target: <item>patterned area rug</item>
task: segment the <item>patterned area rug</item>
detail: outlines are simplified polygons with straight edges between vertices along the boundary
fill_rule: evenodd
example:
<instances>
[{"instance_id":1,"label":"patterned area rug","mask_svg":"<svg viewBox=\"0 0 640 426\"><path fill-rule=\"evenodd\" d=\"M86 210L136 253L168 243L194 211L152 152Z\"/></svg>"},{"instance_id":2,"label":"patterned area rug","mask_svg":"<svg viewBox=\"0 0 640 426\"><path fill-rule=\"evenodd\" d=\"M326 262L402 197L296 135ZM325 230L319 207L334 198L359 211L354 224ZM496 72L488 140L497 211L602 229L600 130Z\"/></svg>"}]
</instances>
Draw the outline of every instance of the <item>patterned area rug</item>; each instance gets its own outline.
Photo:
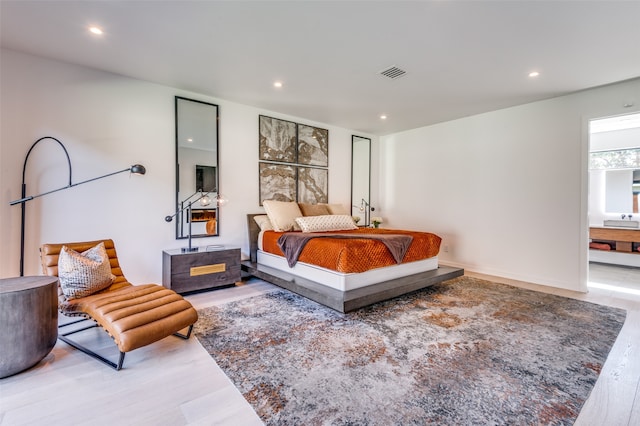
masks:
<instances>
[{"instance_id":1,"label":"patterned area rug","mask_svg":"<svg viewBox=\"0 0 640 426\"><path fill-rule=\"evenodd\" d=\"M432 423L446 425L493 424L572 424L589 394L625 319L626 311L517 288L468 277L461 277L412 294L345 314L340 313L284 290L199 311L200 319L196 325L196 336L265 422L270 425L399 425Z\"/></svg>"}]
</instances>

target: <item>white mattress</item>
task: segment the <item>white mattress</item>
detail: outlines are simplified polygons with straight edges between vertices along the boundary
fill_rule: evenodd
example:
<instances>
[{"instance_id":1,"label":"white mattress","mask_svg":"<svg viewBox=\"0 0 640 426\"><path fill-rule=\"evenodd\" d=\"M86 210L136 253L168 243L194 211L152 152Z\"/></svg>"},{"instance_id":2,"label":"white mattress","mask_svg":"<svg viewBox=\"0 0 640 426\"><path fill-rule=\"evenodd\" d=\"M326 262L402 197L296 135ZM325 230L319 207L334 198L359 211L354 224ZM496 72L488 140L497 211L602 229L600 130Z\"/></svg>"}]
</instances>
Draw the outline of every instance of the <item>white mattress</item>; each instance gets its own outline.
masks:
<instances>
[{"instance_id":1,"label":"white mattress","mask_svg":"<svg viewBox=\"0 0 640 426\"><path fill-rule=\"evenodd\" d=\"M257 263L290 273L316 282L338 290L344 291L351 290L382 282L431 270L438 269L438 256L423 260L374 269L360 273L341 273L317 266L299 262L292 268L289 267L285 258L265 252L260 249L257 253Z\"/></svg>"}]
</instances>

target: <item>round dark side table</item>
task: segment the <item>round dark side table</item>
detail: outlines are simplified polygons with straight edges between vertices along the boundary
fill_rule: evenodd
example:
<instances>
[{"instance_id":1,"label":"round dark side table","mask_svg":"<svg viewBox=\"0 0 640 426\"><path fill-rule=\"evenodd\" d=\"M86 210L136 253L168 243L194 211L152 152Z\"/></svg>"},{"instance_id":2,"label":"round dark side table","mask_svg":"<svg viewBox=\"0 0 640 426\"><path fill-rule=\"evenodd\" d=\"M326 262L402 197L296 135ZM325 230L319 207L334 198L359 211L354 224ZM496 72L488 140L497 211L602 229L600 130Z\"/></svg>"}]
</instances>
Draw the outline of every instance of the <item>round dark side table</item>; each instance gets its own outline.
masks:
<instances>
[{"instance_id":1,"label":"round dark side table","mask_svg":"<svg viewBox=\"0 0 640 426\"><path fill-rule=\"evenodd\" d=\"M0 379L15 374L35 365L47 355L55 345L57 339L58 323L57 277L41 276L31 276L0 279Z\"/></svg>"}]
</instances>

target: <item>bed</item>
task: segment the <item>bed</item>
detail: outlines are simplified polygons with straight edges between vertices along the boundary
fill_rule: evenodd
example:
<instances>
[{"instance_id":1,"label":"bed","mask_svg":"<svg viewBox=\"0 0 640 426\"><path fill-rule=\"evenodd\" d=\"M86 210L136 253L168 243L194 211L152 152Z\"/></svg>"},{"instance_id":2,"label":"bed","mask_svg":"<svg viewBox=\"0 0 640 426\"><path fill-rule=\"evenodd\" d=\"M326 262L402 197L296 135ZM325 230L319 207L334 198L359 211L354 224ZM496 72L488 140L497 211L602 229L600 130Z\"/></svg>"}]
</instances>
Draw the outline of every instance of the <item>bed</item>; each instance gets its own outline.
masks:
<instances>
[{"instance_id":1,"label":"bed","mask_svg":"<svg viewBox=\"0 0 640 426\"><path fill-rule=\"evenodd\" d=\"M243 271L249 275L254 276L294 292L343 313L348 312L378 302L400 296L464 274L463 269L438 265L437 254L440 242L439 237L424 237L429 233L418 233L410 231L359 229L355 231L343 231L354 234L402 234L411 235L414 240L407 249L405 257L411 261L398 263L388 259L379 260L385 265L375 264L372 269L362 267L362 262L344 262L344 251L348 244L342 241L332 241L342 252L341 256L329 256L333 259L339 257L338 264L342 261L342 266L331 265L332 260L321 259L320 266L309 262L308 250L312 250L317 243L315 239L309 241L302 251L296 263L291 267L287 258L283 257L283 251L273 244L286 232L261 230L254 218L265 214L247 214L250 249L250 259L242 262ZM362 255L370 252L372 242L362 241L356 236L349 237L359 241L358 248L352 258L363 259L371 256ZM433 246L426 250L419 250L425 243L425 238L430 239ZM292 234L303 234L298 231Z\"/></svg>"}]
</instances>

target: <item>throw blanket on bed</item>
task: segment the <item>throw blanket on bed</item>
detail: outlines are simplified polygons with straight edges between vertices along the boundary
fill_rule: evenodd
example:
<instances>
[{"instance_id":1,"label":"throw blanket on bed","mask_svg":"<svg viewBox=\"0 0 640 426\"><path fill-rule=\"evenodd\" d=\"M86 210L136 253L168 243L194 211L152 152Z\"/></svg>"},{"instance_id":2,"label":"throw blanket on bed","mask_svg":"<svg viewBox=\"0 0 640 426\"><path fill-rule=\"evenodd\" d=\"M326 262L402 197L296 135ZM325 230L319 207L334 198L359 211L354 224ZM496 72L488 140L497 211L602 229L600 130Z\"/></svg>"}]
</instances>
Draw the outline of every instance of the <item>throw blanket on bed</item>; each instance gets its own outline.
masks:
<instances>
[{"instance_id":1,"label":"throw blanket on bed","mask_svg":"<svg viewBox=\"0 0 640 426\"><path fill-rule=\"evenodd\" d=\"M362 235L331 233L285 233L279 237L277 243L284 254L290 267L292 267L296 264L301 253L307 243L314 238L334 238L357 239L371 239L381 241L388 249L398 264L401 263L413 239L411 235L387 234L378 235L376 234Z\"/></svg>"}]
</instances>

